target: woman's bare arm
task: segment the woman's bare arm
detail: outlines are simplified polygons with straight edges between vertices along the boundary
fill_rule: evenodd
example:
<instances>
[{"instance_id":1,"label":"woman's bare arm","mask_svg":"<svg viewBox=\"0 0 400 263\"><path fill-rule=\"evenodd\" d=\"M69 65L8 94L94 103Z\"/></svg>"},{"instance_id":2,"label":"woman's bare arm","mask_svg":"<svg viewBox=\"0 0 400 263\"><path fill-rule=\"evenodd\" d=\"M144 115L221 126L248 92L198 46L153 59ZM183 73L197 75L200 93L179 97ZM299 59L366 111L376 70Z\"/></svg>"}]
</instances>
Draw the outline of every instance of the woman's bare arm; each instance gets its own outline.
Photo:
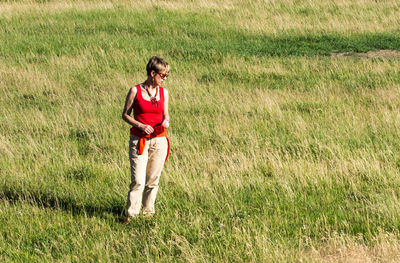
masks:
<instances>
[{"instance_id":1,"label":"woman's bare arm","mask_svg":"<svg viewBox=\"0 0 400 263\"><path fill-rule=\"evenodd\" d=\"M163 125L166 129L167 128L169 127L170 115L169 117L168 107L169 95L167 90L165 88L164 90L164 95L165 99L164 103L163 120L164 118Z\"/></svg>"}]
</instances>

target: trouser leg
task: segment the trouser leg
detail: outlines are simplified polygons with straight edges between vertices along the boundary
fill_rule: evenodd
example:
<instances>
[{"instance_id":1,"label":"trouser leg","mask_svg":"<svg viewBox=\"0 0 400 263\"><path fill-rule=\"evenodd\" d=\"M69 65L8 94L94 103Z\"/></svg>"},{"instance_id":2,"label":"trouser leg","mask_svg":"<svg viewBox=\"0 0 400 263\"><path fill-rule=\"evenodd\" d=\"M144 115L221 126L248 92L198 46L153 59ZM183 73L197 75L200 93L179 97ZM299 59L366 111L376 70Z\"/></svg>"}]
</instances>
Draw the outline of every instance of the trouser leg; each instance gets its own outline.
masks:
<instances>
[{"instance_id":1,"label":"trouser leg","mask_svg":"<svg viewBox=\"0 0 400 263\"><path fill-rule=\"evenodd\" d=\"M146 182L143 194L143 201L142 199L143 207L143 214L153 214L155 211L154 205L159 186L158 187L161 174L167 154L168 150L168 143L166 137L157 137L151 139L149 151L149 156L147 164L146 175Z\"/></svg>"},{"instance_id":2,"label":"trouser leg","mask_svg":"<svg viewBox=\"0 0 400 263\"><path fill-rule=\"evenodd\" d=\"M129 152L131 171L131 183L129 188L127 204L127 216L134 216L139 214L141 207L143 192L146 182L146 170L148 158L148 153L149 143L147 142L144 150L142 155L137 155L137 150L139 138L135 136L131 136L129 147Z\"/></svg>"}]
</instances>

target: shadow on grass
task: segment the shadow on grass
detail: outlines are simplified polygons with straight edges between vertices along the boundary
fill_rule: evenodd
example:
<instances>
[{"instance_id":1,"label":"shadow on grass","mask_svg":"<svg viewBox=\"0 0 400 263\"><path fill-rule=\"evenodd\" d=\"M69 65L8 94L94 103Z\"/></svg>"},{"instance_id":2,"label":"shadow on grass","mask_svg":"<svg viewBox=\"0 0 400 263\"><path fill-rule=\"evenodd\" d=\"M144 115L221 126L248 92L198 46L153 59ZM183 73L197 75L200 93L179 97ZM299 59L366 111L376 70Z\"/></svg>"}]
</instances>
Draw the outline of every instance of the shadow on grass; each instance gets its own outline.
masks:
<instances>
[{"instance_id":1,"label":"shadow on grass","mask_svg":"<svg viewBox=\"0 0 400 263\"><path fill-rule=\"evenodd\" d=\"M22 202L35 206L46 208L61 210L68 212L75 216L79 216L86 215L90 217L100 217L109 220L113 217L116 222L122 222L125 218L125 211L124 213L125 204L122 200L116 199L111 200L106 204L95 204L74 199L68 196L57 197L51 194L37 191L38 192L31 192L19 191L16 189L7 189L7 186L3 186L0 192L0 199L5 200L12 204L16 204Z\"/></svg>"},{"instance_id":2,"label":"shadow on grass","mask_svg":"<svg viewBox=\"0 0 400 263\"><path fill-rule=\"evenodd\" d=\"M10 21L6 19L0 19L0 27L5 28L0 36L8 40L0 46L0 56L10 58L13 62L24 63L49 63L47 57L60 56L78 56L83 52L90 50L115 50L127 53L149 51L153 53L158 50L162 50L174 61L188 62L197 64L202 62L206 65L213 63L220 64L225 56L238 56L243 58L280 56L309 56L318 55L329 56L333 53L346 52L365 52L373 50L400 50L400 33L396 31L378 33L352 32L351 34L334 32L316 32L312 33L288 32L275 36L264 33L252 33L247 30L234 28L221 24L221 20L214 15L166 10L148 10L138 14L138 10L109 10L90 12L65 12L49 15L54 23L43 23L41 14L32 14L20 19L16 17ZM128 56L123 57L105 56L101 52L99 59L108 63L95 63L96 71L109 72L110 68L123 72L134 72L139 69L137 63ZM142 16L146 14L157 17L157 20L143 20ZM84 77L81 81L85 82L88 78Z\"/></svg>"}]
</instances>

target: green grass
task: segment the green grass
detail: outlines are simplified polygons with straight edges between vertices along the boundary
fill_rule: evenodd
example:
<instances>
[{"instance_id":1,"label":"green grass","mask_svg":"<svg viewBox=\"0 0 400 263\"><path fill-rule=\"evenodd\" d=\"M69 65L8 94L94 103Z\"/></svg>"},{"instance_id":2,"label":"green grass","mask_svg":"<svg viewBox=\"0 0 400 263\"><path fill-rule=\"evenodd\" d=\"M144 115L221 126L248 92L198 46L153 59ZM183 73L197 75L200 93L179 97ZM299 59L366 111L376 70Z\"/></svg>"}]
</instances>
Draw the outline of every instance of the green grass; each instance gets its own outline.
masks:
<instances>
[{"instance_id":1,"label":"green grass","mask_svg":"<svg viewBox=\"0 0 400 263\"><path fill-rule=\"evenodd\" d=\"M400 43L400 35L398 31L344 35L333 32L323 33L299 33L285 34L281 36L271 36L267 34L258 34L228 27L220 24L216 18L208 14L194 14L190 12L183 12L178 15L174 12L155 8L139 13L135 10L116 9L86 12L72 11L66 11L60 14L42 16L40 13L26 17L17 16L9 18L3 18L0 23L3 42L0 51L0 55L13 60L17 58L33 62L45 62L47 58L52 56L77 55L84 50L101 50L102 52L119 51L126 53L149 53L162 51L172 59L188 63L199 63L204 64L215 63L219 64L224 56L262 57L281 56L326 55L335 52L355 51L362 52L378 49L399 49ZM130 72L137 69L119 60L109 62L103 67Z\"/></svg>"},{"instance_id":2,"label":"green grass","mask_svg":"<svg viewBox=\"0 0 400 263\"><path fill-rule=\"evenodd\" d=\"M67 4L55 1L13 1L0 3L0 223L0 260L7 262L227 262L351 262L356 260L394 262L399 259L400 150L398 144L400 97L400 62L398 58L330 57L335 52L364 52L384 49L399 50L400 34L394 25L400 22L396 12L400 7L394 2L360 1L351 2L329 1L300 3L207 1L143 3L86 1ZM172 152L163 173L154 218L139 217L128 226L121 225L130 178L128 155L129 126L120 118L126 93L130 87L144 80L146 62L151 55L161 55L172 65L171 76L165 84L171 95L170 107Z\"/></svg>"}]
</instances>

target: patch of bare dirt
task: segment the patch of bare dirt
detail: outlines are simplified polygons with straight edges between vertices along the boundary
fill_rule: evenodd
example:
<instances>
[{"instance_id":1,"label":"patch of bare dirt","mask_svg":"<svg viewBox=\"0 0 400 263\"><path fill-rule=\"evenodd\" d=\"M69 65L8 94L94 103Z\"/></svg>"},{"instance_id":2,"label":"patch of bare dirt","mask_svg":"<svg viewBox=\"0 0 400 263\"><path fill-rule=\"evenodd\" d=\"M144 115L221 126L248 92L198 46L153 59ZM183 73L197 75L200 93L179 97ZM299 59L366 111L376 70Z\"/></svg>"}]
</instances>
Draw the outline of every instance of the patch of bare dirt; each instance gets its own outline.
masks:
<instances>
[{"instance_id":1,"label":"patch of bare dirt","mask_svg":"<svg viewBox=\"0 0 400 263\"><path fill-rule=\"evenodd\" d=\"M379 50L377 51L371 51L363 53L351 52L347 52L333 53L332 52L331 57L345 57L370 58L382 58L387 59L400 58L400 51L396 50Z\"/></svg>"}]
</instances>

